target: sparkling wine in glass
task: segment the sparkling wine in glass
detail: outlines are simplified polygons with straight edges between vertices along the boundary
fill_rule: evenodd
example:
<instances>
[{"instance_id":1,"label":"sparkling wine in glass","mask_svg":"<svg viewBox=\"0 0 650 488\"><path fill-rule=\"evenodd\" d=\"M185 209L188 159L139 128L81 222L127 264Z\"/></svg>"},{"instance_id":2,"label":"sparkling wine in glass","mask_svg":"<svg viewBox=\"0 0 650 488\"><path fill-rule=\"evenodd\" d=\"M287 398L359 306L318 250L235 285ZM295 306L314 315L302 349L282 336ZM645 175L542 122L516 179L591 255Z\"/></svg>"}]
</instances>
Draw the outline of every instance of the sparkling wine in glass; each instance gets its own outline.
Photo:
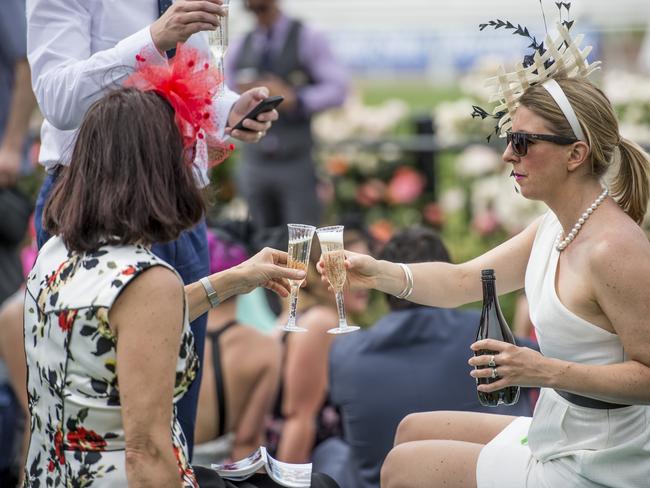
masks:
<instances>
[{"instance_id":1,"label":"sparkling wine in glass","mask_svg":"<svg viewBox=\"0 0 650 488\"><path fill-rule=\"evenodd\" d=\"M303 270L306 272L308 268L312 239L316 228L308 225L294 224L288 224L288 232L289 236L288 249L288 260L287 264L290 268ZM291 292L290 297L290 305L289 316L286 324L282 326L282 330L292 332L304 332L308 329L296 326L296 316L298 296L299 290L304 280L289 280Z\"/></svg>"},{"instance_id":2,"label":"sparkling wine in glass","mask_svg":"<svg viewBox=\"0 0 650 488\"><path fill-rule=\"evenodd\" d=\"M335 293L339 322L338 326L329 330L328 333L333 334L343 334L359 330L358 326L350 325L347 323L343 296L343 290L346 280L345 255L343 241L343 236L344 226L330 226L317 229L316 232L318 236L321 248L324 265L324 269L328 280Z\"/></svg>"},{"instance_id":3,"label":"sparkling wine in glass","mask_svg":"<svg viewBox=\"0 0 650 488\"><path fill-rule=\"evenodd\" d=\"M222 81L222 92L225 85L225 79L224 60L228 47L229 36L228 33L229 11L229 6L230 0L222 0L222 6L226 11L226 15L219 18L220 22L216 30L208 30L208 43L212 54L219 67Z\"/></svg>"}]
</instances>

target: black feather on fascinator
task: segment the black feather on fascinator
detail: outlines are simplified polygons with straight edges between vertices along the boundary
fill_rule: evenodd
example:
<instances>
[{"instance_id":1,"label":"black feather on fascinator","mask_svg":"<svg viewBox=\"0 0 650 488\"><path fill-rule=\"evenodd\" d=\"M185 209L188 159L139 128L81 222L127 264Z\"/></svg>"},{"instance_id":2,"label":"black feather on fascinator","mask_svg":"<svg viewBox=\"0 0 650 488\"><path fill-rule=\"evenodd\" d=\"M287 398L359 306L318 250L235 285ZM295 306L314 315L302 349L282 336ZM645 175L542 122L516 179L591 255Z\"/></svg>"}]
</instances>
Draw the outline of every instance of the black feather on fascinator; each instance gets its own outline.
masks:
<instances>
[{"instance_id":1,"label":"black feather on fascinator","mask_svg":"<svg viewBox=\"0 0 650 488\"><path fill-rule=\"evenodd\" d=\"M559 20L556 25L558 34L554 40L546 31L545 40L540 42L532 35L527 27L504 20L498 19L479 24L479 29L482 31L487 28L511 30L512 34L528 38L531 42L528 47L532 51L525 54L522 61L513 72L507 73L503 67L498 68L497 76L487 79L485 84L493 90L488 102L498 103L491 113L477 105L473 106L472 118L492 118L496 120L493 133L503 138L512 125L511 118L518 105L518 100L528 87L556 77L586 77L599 68L600 60L590 64L586 59L593 47L587 46L581 50L579 46L585 35L572 38L569 32L575 22L569 19L571 2L555 2L559 15ZM542 8L545 27L546 19ZM488 142L493 134L487 137Z\"/></svg>"}]
</instances>

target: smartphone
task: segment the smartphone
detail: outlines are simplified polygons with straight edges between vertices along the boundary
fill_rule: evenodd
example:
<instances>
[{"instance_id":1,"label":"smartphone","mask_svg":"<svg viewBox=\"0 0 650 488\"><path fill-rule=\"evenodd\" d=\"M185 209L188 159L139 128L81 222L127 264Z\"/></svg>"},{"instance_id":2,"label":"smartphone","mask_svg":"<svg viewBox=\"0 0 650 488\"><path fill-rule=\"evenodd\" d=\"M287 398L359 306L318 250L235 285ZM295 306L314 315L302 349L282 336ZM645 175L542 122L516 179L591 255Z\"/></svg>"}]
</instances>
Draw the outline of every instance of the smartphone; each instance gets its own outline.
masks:
<instances>
[{"instance_id":1,"label":"smartphone","mask_svg":"<svg viewBox=\"0 0 650 488\"><path fill-rule=\"evenodd\" d=\"M244 120L249 119L255 119L259 114L270 111L276 108L284 99L282 96L272 96L263 100L257 105L241 120L233 127L233 130L250 130L243 126Z\"/></svg>"}]
</instances>

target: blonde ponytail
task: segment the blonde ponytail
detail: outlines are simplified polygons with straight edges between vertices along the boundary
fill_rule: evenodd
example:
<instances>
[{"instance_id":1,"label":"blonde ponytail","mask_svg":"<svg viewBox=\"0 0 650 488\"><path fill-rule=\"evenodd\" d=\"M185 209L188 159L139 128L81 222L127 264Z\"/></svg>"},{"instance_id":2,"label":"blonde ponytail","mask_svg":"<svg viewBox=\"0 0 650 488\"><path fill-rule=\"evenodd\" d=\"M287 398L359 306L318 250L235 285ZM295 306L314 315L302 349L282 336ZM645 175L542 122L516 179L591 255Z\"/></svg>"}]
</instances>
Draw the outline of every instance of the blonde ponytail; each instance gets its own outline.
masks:
<instances>
[{"instance_id":1,"label":"blonde ponytail","mask_svg":"<svg viewBox=\"0 0 650 488\"><path fill-rule=\"evenodd\" d=\"M639 145L625 138L621 138L618 147L620 156L617 174L610 176L610 193L624 211L639 224L642 224L647 208L647 204L650 197L650 157Z\"/></svg>"}]
</instances>

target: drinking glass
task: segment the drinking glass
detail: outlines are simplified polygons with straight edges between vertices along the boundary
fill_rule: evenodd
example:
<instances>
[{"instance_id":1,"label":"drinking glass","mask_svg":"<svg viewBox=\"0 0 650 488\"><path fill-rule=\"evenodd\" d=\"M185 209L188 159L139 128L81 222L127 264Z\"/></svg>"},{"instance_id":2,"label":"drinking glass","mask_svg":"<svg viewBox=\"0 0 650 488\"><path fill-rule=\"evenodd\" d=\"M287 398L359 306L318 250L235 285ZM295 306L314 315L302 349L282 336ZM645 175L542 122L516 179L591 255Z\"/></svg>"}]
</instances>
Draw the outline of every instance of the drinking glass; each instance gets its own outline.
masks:
<instances>
[{"instance_id":1,"label":"drinking glass","mask_svg":"<svg viewBox=\"0 0 650 488\"><path fill-rule=\"evenodd\" d=\"M316 228L310 225L294 224L288 224L288 257L287 264L290 268L303 270L307 273L312 240ZM298 296L299 290L304 280L289 280L291 290L289 316L286 324L280 328L285 331L292 332L304 332L308 329L296 326L296 315Z\"/></svg>"},{"instance_id":2,"label":"drinking glass","mask_svg":"<svg viewBox=\"0 0 650 488\"><path fill-rule=\"evenodd\" d=\"M228 34L229 8L230 0L223 0L222 5L226 10L226 15L220 18L220 23L216 30L212 30L208 31L208 43L213 56L218 65L221 76L221 91L223 92L225 85L225 79L224 60L226 52L228 48L229 35Z\"/></svg>"},{"instance_id":3,"label":"drinking glass","mask_svg":"<svg viewBox=\"0 0 650 488\"><path fill-rule=\"evenodd\" d=\"M343 290L346 279L345 256L343 241L343 236L344 226L330 226L328 227L318 228L316 232L318 236L321 248L324 267L329 283L335 293L339 322L338 326L327 331L329 334L343 334L359 330L358 326L350 325L347 323L343 295Z\"/></svg>"}]
</instances>

